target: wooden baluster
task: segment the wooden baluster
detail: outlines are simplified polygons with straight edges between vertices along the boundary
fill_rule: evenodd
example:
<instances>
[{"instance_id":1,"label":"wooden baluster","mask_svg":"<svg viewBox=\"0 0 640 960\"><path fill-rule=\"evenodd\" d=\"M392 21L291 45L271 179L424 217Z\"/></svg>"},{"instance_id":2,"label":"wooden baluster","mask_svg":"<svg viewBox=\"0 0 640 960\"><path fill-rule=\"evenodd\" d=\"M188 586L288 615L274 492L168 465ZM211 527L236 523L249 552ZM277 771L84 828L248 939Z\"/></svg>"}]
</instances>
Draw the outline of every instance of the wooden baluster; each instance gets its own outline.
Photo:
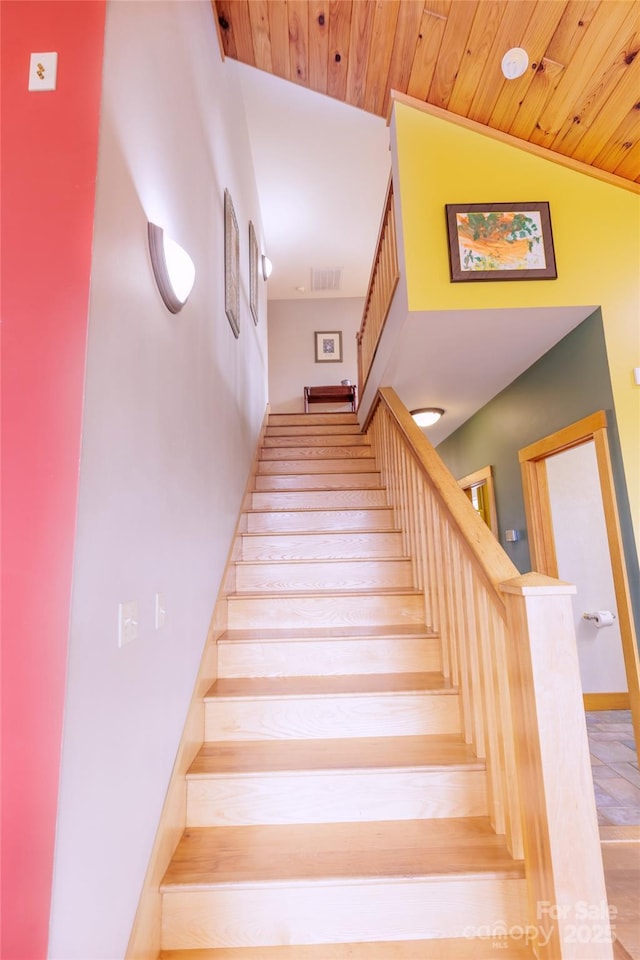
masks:
<instances>
[{"instance_id":1,"label":"wooden baluster","mask_svg":"<svg viewBox=\"0 0 640 960\"><path fill-rule=\"evenodd\" d=\"M425 584L421 559L422 545L422 539L420 527L421 502L420 491L420 479L416 463L412 457L410 461L411 485L411 508L412 530L412 564L414 585L424 593Z\"/></svg>"},{"instance_id":2,"label":"wooden baluster","mask_svg":"<svg viewBox=\"0 0 640 960\"><path fill-rule=\"evenodd\" d=\"M505 823L503 799L502 767L504 758L499 722L500 712L495 672L497 668L494 655L493 628L492 617L495 611L490 602L486 586L480 582L476 582L475 590L476 620L479 643L479 653L482 678L485 738L484 742L485 752L478 755L486 757L487 769L487 793L489 812L492 825L496 832L503 834L505 830ZM510 735L512 729L508 728L506 733Z\"/></svg>"},{"instance_id":3,"label":"wooden baluster","mask_svg":"<svg viewBox=\"0 0 640 960\"><path fill-rule=\"evenodd\" d=\"M517 764L515 739L513 734L514 722L511 689L511 682L507 658L507 650L512 642L502 615L492 608L492 635L494 643L494 655L496 686L498 691L497 702L500 712L498 724L501 737L501 746L500 769L504 822L503 829L499 831L505 834L507 844L514 858L519 859L524 858L524 848L520 796L520 788L517 773ZM500 822L496 819L496 831Z\"/></svg>"},{"instance_id":4,"label":"wooden baluster","mask_svg":"<svg viewBox=\"0 0 640 960\"><path fill-rule=\"evenodd\" d=\"M476 754L482 757L486 756L484 711L485 693L480 656L480 625L478 616L477 598L478 590L482 589L469 557L465 555L463 564L465 591L465 600L469 624L470 640L468 645L469 653L470 682L472 694L472 711L474 735L473 743Z\"/></svg>"}]
</instances>

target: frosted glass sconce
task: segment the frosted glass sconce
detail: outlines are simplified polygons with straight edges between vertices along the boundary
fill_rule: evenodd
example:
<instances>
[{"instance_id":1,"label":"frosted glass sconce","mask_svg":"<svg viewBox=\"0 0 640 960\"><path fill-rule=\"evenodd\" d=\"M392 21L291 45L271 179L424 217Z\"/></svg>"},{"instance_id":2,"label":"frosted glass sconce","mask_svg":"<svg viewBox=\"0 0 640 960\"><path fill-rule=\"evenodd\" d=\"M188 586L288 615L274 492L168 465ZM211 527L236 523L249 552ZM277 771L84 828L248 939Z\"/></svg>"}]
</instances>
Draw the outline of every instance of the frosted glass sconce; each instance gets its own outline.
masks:
<instances>
[{"instance_id":1,"label":"frosted glass sconce","mask_svg":"<svg viewBox=\"0 0 640 960\"><path fill-rule=\"evenodd\" d=\"M191 258L183 248L165 234L162 228L150 222L148 226L149 248L154 275L160 294L167 308L173 313L178 313L187 301L195 280L195 267Z\"/></svg>"},{"instance_id":2,"label":"frosted glass sconce","mask_svg":"<svg viewBox=\"0 0 640 960\"><path fill-rule=\"evenodd\" d=\"M273 266L271 261L266 255L262 255L261 260L262 274L264 281L267 281L270 276L272 272Z\"/></svg>"}]
</instances>

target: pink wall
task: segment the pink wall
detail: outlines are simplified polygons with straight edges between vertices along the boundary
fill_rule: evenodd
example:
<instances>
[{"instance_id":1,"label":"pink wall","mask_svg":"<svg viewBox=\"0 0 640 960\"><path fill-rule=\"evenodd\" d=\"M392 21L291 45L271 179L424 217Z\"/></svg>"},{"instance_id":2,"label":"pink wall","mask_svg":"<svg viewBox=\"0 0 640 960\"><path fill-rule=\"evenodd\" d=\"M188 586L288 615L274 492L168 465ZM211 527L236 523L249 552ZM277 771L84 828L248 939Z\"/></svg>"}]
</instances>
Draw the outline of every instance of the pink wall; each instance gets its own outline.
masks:
<instances>
[{"instance_id":1,"label":"pink wall","mask_svg":"<svg viewBox=\"0 0 640 960\"><path fill-rule=\"evenodd\" d=\"M46 957L56 817L80 448L105 9L105 0L78 2L3 0L2 5L2 519L2 862L3 926L0 957L39 960ZM27 92L29 52L58 51L58 89L50 94Z\"/></svg>"}]
</instances>

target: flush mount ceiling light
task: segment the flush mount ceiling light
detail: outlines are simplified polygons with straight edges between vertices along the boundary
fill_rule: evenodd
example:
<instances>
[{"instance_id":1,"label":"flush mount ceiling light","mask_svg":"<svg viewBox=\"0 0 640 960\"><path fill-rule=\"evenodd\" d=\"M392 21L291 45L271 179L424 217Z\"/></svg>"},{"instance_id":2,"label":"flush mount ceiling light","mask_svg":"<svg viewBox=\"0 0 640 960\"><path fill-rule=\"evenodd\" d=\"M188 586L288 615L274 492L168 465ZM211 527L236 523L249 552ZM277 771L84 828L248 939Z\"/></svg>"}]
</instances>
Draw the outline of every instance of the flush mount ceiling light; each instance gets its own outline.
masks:
<instances>
[{"instance_id":1,"label":"flush mount ceiling light","mask_svg":"<svg viewBox=\"0 0 640 960\"><path fill-rule=\"evenodd\" d=\"M501 65L503 74L505 78L510 80L519 78L524 74L527 69L529 62L529 58L527 52L523 48L515 47L507 51L503 57Z\"/></svg>"},{"instance_id":2,"label":"flush mount ceiling light","mask_svg":"<svg viewBox=\"0 0 640 960\"><path fill-rule=\"evenodd\" d=\"M445 412L443 408L429 407L420 408L410 411L411 415L418 426L424 428L431 426L436 423Z\"/></svg>"},{"instance_id":3,"label":"flush mount ceiling light","mask_svg":"<svg viewBox=\"0 0 640 960\"><path fill-rule=\"evenodd\" d=\"M162 298L168 309L173 313L178 313L186 302L194 284L195 276L195 267L190 257L183 248L165 234L162 228L150 222L148 226L148 236L151 260L155 279Z\"/></svg>"},{"instance_id":4,"label":"flush mount ceiling light","mask_svg":"<svg viewBox=\"0 0 640 960\"><path fill-rule=\"evenodd\" d=\"M271 260L267 256L263 254L261 258L261 264L262 274L264 281L267 281L270 276L272 272L273 266Z\"/></svg>"}]
</instances>

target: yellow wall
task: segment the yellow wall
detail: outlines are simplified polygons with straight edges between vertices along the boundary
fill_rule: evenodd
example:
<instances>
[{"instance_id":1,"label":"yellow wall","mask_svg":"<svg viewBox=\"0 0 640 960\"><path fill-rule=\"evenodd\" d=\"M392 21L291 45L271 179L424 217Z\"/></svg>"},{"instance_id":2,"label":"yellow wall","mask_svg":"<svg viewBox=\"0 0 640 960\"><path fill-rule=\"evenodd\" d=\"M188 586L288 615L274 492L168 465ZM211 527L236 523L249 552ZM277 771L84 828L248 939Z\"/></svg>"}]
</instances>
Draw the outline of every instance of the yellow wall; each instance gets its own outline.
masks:
<instances>
[{"instance_id":1,"label":"yellow wall","mask_svg":"<svg viewBox=\"0 0 640 960\"><path fill-rule=\"evenodd\" d=\"M588 305L601 306L615 406L636 538L640 544L640 388L633 383L633 368L640 365L640 196L592 178L404 104L394 104L394 125L397 156L396 185L400 193L409 310L431 310ZM558 274L555 280L450 283L445 203L506 202L510 201L549 201Z\"/></svg>"}]
</instances>

